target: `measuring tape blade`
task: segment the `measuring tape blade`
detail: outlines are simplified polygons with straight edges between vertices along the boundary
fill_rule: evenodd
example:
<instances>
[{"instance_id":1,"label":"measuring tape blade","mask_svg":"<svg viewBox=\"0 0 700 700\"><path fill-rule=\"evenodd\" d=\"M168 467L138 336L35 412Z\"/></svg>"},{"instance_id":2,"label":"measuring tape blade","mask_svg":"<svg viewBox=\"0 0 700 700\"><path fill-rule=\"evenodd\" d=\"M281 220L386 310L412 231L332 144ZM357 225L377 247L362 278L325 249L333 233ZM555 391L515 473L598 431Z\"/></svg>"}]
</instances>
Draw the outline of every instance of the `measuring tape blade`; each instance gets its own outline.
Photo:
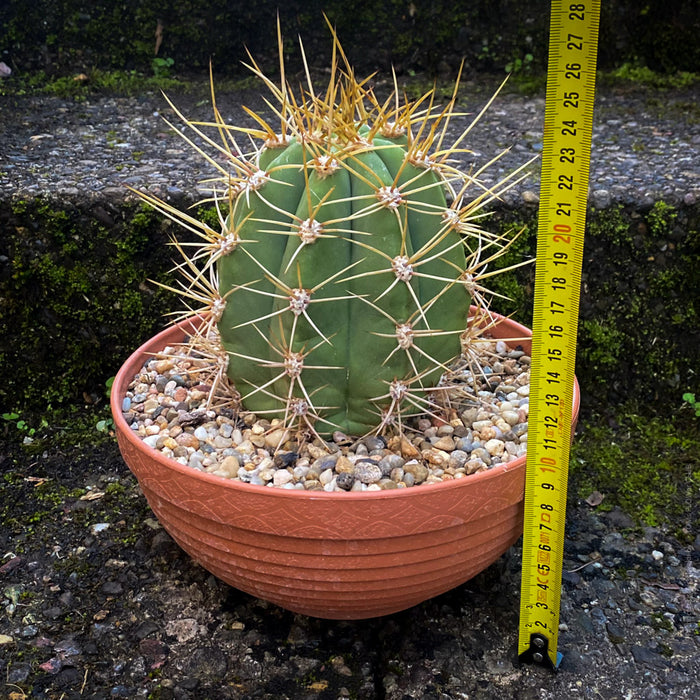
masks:
<instances>
[{"instance_id":1,"label":"measuring tape blade","mask_svg":"<svg viewBox=\"0 0 700 700\"><path fill-rule=\"evenodd\" d=\"M556 670L562 655L557 651L564 540L578 314L587 201L595 83L600 0L573 2L551 1L550 35L538 226L531 365L520 614L518 652L520 661L538 663Z\"/></svg>"}]
</instances>

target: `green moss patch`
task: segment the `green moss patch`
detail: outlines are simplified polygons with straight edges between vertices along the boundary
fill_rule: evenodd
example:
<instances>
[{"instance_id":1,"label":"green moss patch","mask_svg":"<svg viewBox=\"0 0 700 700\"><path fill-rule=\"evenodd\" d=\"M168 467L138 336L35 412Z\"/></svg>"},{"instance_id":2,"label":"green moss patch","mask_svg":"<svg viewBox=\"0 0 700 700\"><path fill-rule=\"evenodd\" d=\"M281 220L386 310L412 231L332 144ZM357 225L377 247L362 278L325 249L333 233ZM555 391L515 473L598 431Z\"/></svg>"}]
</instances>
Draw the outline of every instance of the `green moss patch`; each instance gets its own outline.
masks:
<instances>
[{"instance_id":1,"label":"green moss patch","mask_svg":"<svg viewBox=\"0 0 700 700\"><path fill-rule=\"evenodd\" d=\"M671 525L681 539L692 540L700 525L700 422L688 408L682 409L679 402L677 410L666 417L652 416L632 403L616 408L616 416L595 414L584 422L572 450L571 479L575 489L571 497L585 499L595 490L605 495L605 499L599 508L605 510L618 505L640 524L652 526Z\"/></svg>"},{"instance_id":2,"label":"green moss patch","mask_svg":"<svg viewBox=\"0 0 700 700\"><path fill-rule=\"evenodd\" d=\"M21 414L29 410L43 411L52 404L92 402L128 354L163 322L162 317L173 300L148 279L162 279L170 265L170 251L167 246L167 225L151 211L127 206L121 212L102 210L101 218L111 220L107 224L95 215L98 207L79 207L46 199L13 202L12 211L3 214L0 252L8 259L0 283L3 312L0 318L0 332L3 342L0 358L3 380L0 390L3 407Z\"/></svg>"},{"instance_id":3,"label":"green moss patch","mask_svg":"<svg viewBox=\"0 0 700 700\"><path fill-rule=\"evenodd\" d=\"M663 407L675 401L689 386L700 363L700 325L697 318L700 305L700 239L697 210L676 208L659 201L648 211L641 213L618 207L590 214L586 240L580 318L577 372L585 393L590 393L599 406L633 398L652 402Z\"/></svg>"},{"instance_id":4,"label":"green moss patch","mask_svg":"<svg viewBox=\"0 0 700 700\"><path fill-rule=\"evenodd\" d=\"M661 201L645 211L619 205L588 213L581 289L576 371L583 390L585 411L607 412L607 407L633 400L649 402L649 408L664 415L685 391L695 389L697 369L700 365L700 264L700 212L697 207L677 207ZM495 299L493 308L527 325L531 324L535 268L532 264L486 280L485 285L509 300ZM498 211L491 226L494 231L525 227L525 232L513 247L496 265L505 267L536 254L537 212L533 206L516 210Z\"/></svg>"}]
</instances>

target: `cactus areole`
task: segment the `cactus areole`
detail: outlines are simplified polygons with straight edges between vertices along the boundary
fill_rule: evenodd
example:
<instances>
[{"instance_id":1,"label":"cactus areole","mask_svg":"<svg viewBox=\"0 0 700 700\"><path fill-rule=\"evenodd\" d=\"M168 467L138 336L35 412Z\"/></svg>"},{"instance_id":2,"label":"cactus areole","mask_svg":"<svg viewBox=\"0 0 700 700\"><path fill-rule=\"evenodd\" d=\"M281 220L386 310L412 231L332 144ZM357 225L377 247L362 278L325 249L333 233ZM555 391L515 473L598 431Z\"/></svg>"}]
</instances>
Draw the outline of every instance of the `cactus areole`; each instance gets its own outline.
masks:
<instances>
[{"instance_id":1,"label":"cactus areole","mask_svg":"<svg viewBox=\"0 0 700 700\"><path fill-rule=\"evenodd\" d=\"M227 362L226 372L240 394L245 410L323 435L340 430L352 436L381 430L431 406L431 390L460 351L471 303L483 300L475 281L483 270L482 251L499 242L472 223L485 201L495 196L453 165L466 131L446 145L450 120L455 114L457 88L448 104L437 105L432 90L416 102L401 102L396 88L384 102L377 98L368 83L356 79L335 36L330 82L322 95L315 90L307 69L307 85L294 92L283 75L279 87L252 61L250 67L272 92L272 120L248 110L257 127L226 125L214 104L215 123L187 123L220 157L208 159L220 172L213 194L220 213L221 231L216 231L148 195L147 200L203 237L202 249L179 266L188 272L185 294L204 303L197 311L209 320L206 331L217 336ZM235 142L237 134L256 144L249 154ZM218 130L221 142L207 136L206 126Z\"/></svg>"}]
</instances>

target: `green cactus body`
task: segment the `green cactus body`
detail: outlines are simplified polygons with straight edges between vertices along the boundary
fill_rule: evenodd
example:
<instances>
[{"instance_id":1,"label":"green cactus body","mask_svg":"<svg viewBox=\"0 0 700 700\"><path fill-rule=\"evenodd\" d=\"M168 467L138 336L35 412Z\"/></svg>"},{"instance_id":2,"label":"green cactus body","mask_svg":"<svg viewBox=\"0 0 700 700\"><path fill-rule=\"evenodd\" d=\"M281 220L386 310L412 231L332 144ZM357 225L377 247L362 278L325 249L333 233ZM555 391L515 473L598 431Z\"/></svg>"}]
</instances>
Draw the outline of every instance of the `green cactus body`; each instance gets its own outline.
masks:
<instances>
[{"instance_id":1,"label":"green cactus body","mask_svg":"<svg viewBox=\"0 0 700 700\"><path fill-rule=\"evenodd\" d=\"M231 251L217 260L221 293L227 304L218 325L222 345L229 354L228 374L239 390L247 410L290 420L299 414L313 417L320 432L339 428L351 434L367 433L382 422L382 409L393 405L393 414L408 396L415 401L422 388L436 383L445 366L460 350L459 334L466 326L469 297L459 279L466 263L459 231L444 217L447 209L443 179L438 171L414 164L405 138L370 137L366 124L358 124L352 142L334 135L320 143L293 138L286 147L261 150L257 164L266 168L253 174L240 188L226 226L237 242Z\"/></svg>"},{"instance_id":2,"label":"green cactus body","mask_svg":"<svg viewBox=\"0 0 700 700\"><path fill-rule=\"evenodd\" d=\"M202 238L203 244L193 257L183 252L184 295L196 302L187 313L204 317L199 333L200 351L211 357L214 387L228 374L246 409L270 420L274 431L279 425L325 436L338 429L351 435L385 430L408 415L436 409L429 397L453 357L470 357L470 343L488 323L488 292L480 282L492 274L485 269L508 245L474 225L485 203L498 196L514 173L492 189L477 184L478 197L467 201L466 192L476 181L452 164L471 125L448 146L444 146L458 93L438 109L432 90L416 102L400 104L397 87L385 103L378 100L366 81L358 82L347 62L335 37L330 81L324 95L316 92L311 82L295 94L283 77L278 87L252 62L251 69L266 84L277 104L269 103L279 127L249 110L257 128L225 124L214 103L215 123L190 123L171 105L203 142L229 161L223 165L199 146L194 146L221 174L213 188L222 228L218 231L148 194L143 198ZM246 156L233 137L238 133L257 144ZM471 302L483 312L468 320ZM207 135L209 126L218 132L220 143ZM231 205L222 212L220 201Z\"/></svg>"}]
</instances>

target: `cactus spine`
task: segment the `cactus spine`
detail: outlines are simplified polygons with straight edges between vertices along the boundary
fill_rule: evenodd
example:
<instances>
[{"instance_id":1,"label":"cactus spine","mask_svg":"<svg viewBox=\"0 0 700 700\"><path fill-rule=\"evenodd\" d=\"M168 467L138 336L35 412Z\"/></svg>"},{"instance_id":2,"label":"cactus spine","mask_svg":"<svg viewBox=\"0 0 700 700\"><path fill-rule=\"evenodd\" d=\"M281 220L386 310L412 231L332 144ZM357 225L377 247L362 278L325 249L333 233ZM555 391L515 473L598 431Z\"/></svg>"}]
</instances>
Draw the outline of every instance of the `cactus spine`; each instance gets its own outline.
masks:
<instances>
[{"instance_id":1,"label":"cactus spine","mask_svg":"<svg viewBox=\"0 0 700 700\"><path fill-rule=\"evenodd\" d=\"M473 200L466 195L479 185L452 165L466 131L450 146L445 146L450 120L454 115L457 90L445 108L436 107L432 91L414 103L399 104L397 87L389 100L380 103L367 83L356 80L335 36L330 82L324 95L316 93L311 81L295 95L283 76L279 88L251 61L250 67L275 96L279 128L253 112L256 129L225 124L214 104L215 122L208 125L186 123L227 158L226 166L209 159L222 174L214 192L222 226L218 232L148 195L141 196L203 237L202 249L179 266L186 272L185 293L203 304L193 311L206 317L201 336L216 335L227 372L247 410L322 434L339 429L351 435L383 430L409 413L423 412L431 406L430 391L460 351L471 303L488 307L480 282L487 264L505 246L473 223L495 192L480 189ZM260 144L245 156L233 137L240 132ZM204 134L204 126L216 127L221 136L221 144Z\"/></svg>"}]
</instances>

